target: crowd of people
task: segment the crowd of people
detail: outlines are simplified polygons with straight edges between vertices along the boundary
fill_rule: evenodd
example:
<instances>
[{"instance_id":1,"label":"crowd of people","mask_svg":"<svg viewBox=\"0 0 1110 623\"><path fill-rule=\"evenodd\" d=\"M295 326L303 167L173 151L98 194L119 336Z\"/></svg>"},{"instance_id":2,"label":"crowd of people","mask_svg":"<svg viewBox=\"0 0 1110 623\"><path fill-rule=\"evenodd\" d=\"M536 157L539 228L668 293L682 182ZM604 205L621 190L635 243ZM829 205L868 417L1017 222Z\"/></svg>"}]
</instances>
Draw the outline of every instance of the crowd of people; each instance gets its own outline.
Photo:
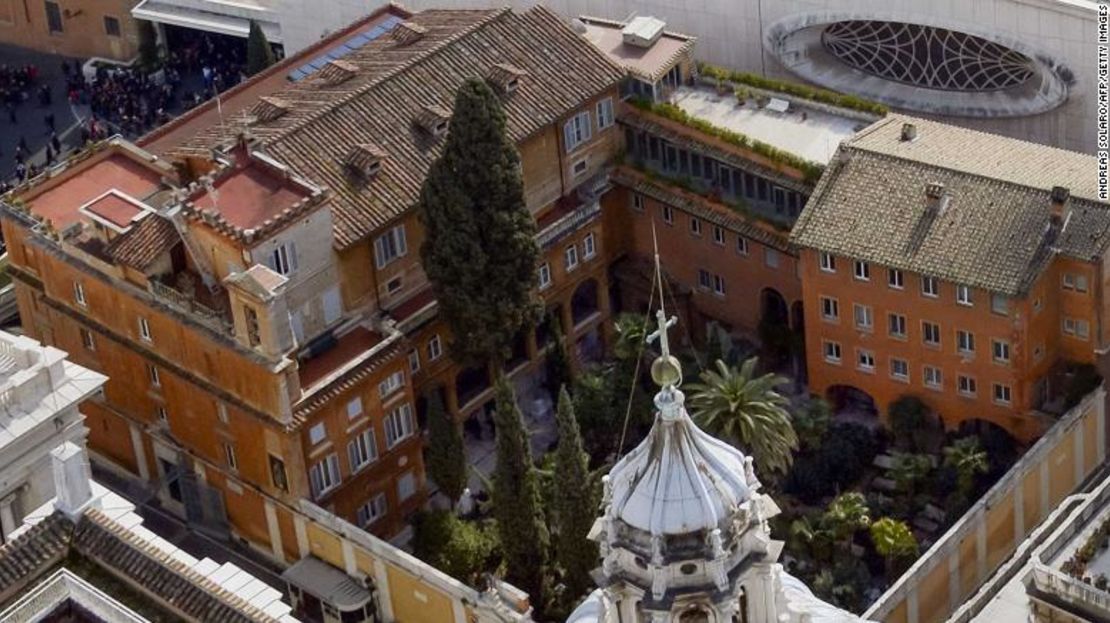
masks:
<instances>
[{"instance_id":1,"label":"crowd of people","mask_svg":"<svg viewBox=\"0 0 1110 623\"><path fill-rule=\"evenodd\" d=\"M203 35L189 38L170 51L159 71L105 65L98 67L91 78L87 78L80 63L63 59L61 66L66 98L78 113L81 123L68 134L60 136L70 128L59 126L52 107L55 95L49 83L40 79L38 67L31 65L19 67L0 66L0 100L5 108L8 123L16 127L2 130L16 132L20 137L13 154L14 168L0 177L0 194L24 180L32 178L64 157L66 149L81 149L89 143L117 133L131 138L139 136L167 122L173 117L234 86L244 79L245 43L241 40ZM41 115L42 125L27 120Z\"/></svg>"}]
</instances>

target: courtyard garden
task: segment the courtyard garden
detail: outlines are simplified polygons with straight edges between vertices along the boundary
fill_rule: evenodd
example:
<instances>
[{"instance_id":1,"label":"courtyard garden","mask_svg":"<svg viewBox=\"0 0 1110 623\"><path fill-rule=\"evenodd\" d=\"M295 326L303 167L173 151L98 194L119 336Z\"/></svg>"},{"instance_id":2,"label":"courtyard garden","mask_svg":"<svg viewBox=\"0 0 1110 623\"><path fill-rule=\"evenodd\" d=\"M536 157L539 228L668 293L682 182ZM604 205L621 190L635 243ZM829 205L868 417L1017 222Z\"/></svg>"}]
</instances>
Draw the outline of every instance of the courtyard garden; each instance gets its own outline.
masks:
<instances>
[{"instance_id":1,"label":"courtyard garden","mask_svg":"<svg viewBox=\"0 0 1110 623\"><path fill-rule=\"evenodd\" d=\"M750 344L734 343L713 332L703 348L682 353L688 411L703 428L751 455L765 490L783 511L771 521L772 537L786 542L781 562L825 600L860 613L1004 473L1018 457L1019 449L999 428L949 433L919 399L908 395L890 406L889 427L837 413L827 401L809 394L789 377L766 369L761 361L774 362L776 369L791 369L789 353L755 352ZM579 536L561 539L563 516L580 524L573 532L584 535L598 510L600 476L646 435L654 420L651 398L655 390L647 373L654 352L641 346L645 333L644 318L624 315L617 319L609 358L573 376L562 347L549 351L548 383L554 395L567 388L560 402L560 440L533 462L537 494L550 531L545 542L544 614L556 619L568 612L593 586L584 573L597 565L597 547ZM481 495L459 512L433 511L416 518L414 553L465 581L480 585L487 574L500 575L505 565L497 522L495 473ZM563 478L575 449L562 447L564 433L570 430L567 412L572 413L578 447L585 462L579 478ZM429 472L435 480L434 458L429 457ZM572 492L578 504L567 504Z\"/></svg>"}]
</instances>

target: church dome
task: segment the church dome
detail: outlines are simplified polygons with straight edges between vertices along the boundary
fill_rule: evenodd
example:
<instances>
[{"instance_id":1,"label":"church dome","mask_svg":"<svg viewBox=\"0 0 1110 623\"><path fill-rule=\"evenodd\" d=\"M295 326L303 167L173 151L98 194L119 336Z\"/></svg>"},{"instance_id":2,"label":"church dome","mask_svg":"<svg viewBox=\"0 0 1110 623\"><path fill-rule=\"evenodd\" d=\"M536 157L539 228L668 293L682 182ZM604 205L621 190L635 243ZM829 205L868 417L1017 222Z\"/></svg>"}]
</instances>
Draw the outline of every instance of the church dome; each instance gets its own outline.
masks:
<instances>
[{"instance_id":1,"label":"church dome","mask_svg":"<svg viewBox=\"0 0 1110 623\"><path fill-rule=\"evenodd\" d=\"M748 500L758 485L751 474L748 460L739 450L698 429L685 410L683 393L676 388L666 388L655 398L659 414L647 438L616 465L609 473L611 516L632 528L656 536L674 536L714 530L730 519L736 508Z\"/></svg>"}]
</instances>

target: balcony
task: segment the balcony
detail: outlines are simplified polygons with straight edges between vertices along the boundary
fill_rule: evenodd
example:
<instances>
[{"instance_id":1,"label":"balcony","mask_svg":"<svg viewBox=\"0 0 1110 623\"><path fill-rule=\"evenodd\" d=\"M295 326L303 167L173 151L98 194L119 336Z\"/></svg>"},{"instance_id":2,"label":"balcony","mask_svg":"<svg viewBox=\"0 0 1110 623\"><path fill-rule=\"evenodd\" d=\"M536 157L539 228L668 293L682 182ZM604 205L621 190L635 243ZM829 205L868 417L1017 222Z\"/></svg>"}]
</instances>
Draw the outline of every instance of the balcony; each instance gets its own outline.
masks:
<instances>
[{"instance_id":1,"label":"balcony","mask_svg":"<svg viewBox=\"0 0 1110 623\"><path fill-rule=\"evenodd\" d=\"M179 273L177 287L151 279L148 283L148 290L158 301L187 316L212 330L229 336L233 334L233 328L227 313L218 309L226 309L227 301L219 296L223 292L211 294L199 284L199 279L193 279L189 273Z\"/></svg>"},{"instance_id":2,"label":"balcony","mask_svg":"<svg viewBox=\"0 0 1110 623\"><path fill-rule=\"evenodd\" d=\"M600 215L601 209L598 197L584 193L583 196L567 196L560 199L553 208L538 221L538 229L537 242L542 249L548 249L564 238L574 233L593 221Z\"/></svg>"}]
</instances>

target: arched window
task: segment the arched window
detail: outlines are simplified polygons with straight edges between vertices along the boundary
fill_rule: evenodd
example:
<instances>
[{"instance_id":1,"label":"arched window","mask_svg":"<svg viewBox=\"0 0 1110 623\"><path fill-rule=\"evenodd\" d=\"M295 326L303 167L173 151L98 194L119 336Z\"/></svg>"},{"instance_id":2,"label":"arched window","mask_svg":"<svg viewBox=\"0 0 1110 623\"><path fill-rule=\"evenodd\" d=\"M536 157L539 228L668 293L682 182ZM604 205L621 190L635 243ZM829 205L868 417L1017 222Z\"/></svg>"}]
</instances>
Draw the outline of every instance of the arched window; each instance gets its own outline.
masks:
<instances>
[{"instance_id":1,"label":"arched window","mask_svg":"<svg viewBox=\"0 0 1110 623\"><path fill-rule=\"evenodd\" d=\"M702 606L690 606L681 612L676 623L713 623L709 610Z\"/></svg>"}]
</instances>

